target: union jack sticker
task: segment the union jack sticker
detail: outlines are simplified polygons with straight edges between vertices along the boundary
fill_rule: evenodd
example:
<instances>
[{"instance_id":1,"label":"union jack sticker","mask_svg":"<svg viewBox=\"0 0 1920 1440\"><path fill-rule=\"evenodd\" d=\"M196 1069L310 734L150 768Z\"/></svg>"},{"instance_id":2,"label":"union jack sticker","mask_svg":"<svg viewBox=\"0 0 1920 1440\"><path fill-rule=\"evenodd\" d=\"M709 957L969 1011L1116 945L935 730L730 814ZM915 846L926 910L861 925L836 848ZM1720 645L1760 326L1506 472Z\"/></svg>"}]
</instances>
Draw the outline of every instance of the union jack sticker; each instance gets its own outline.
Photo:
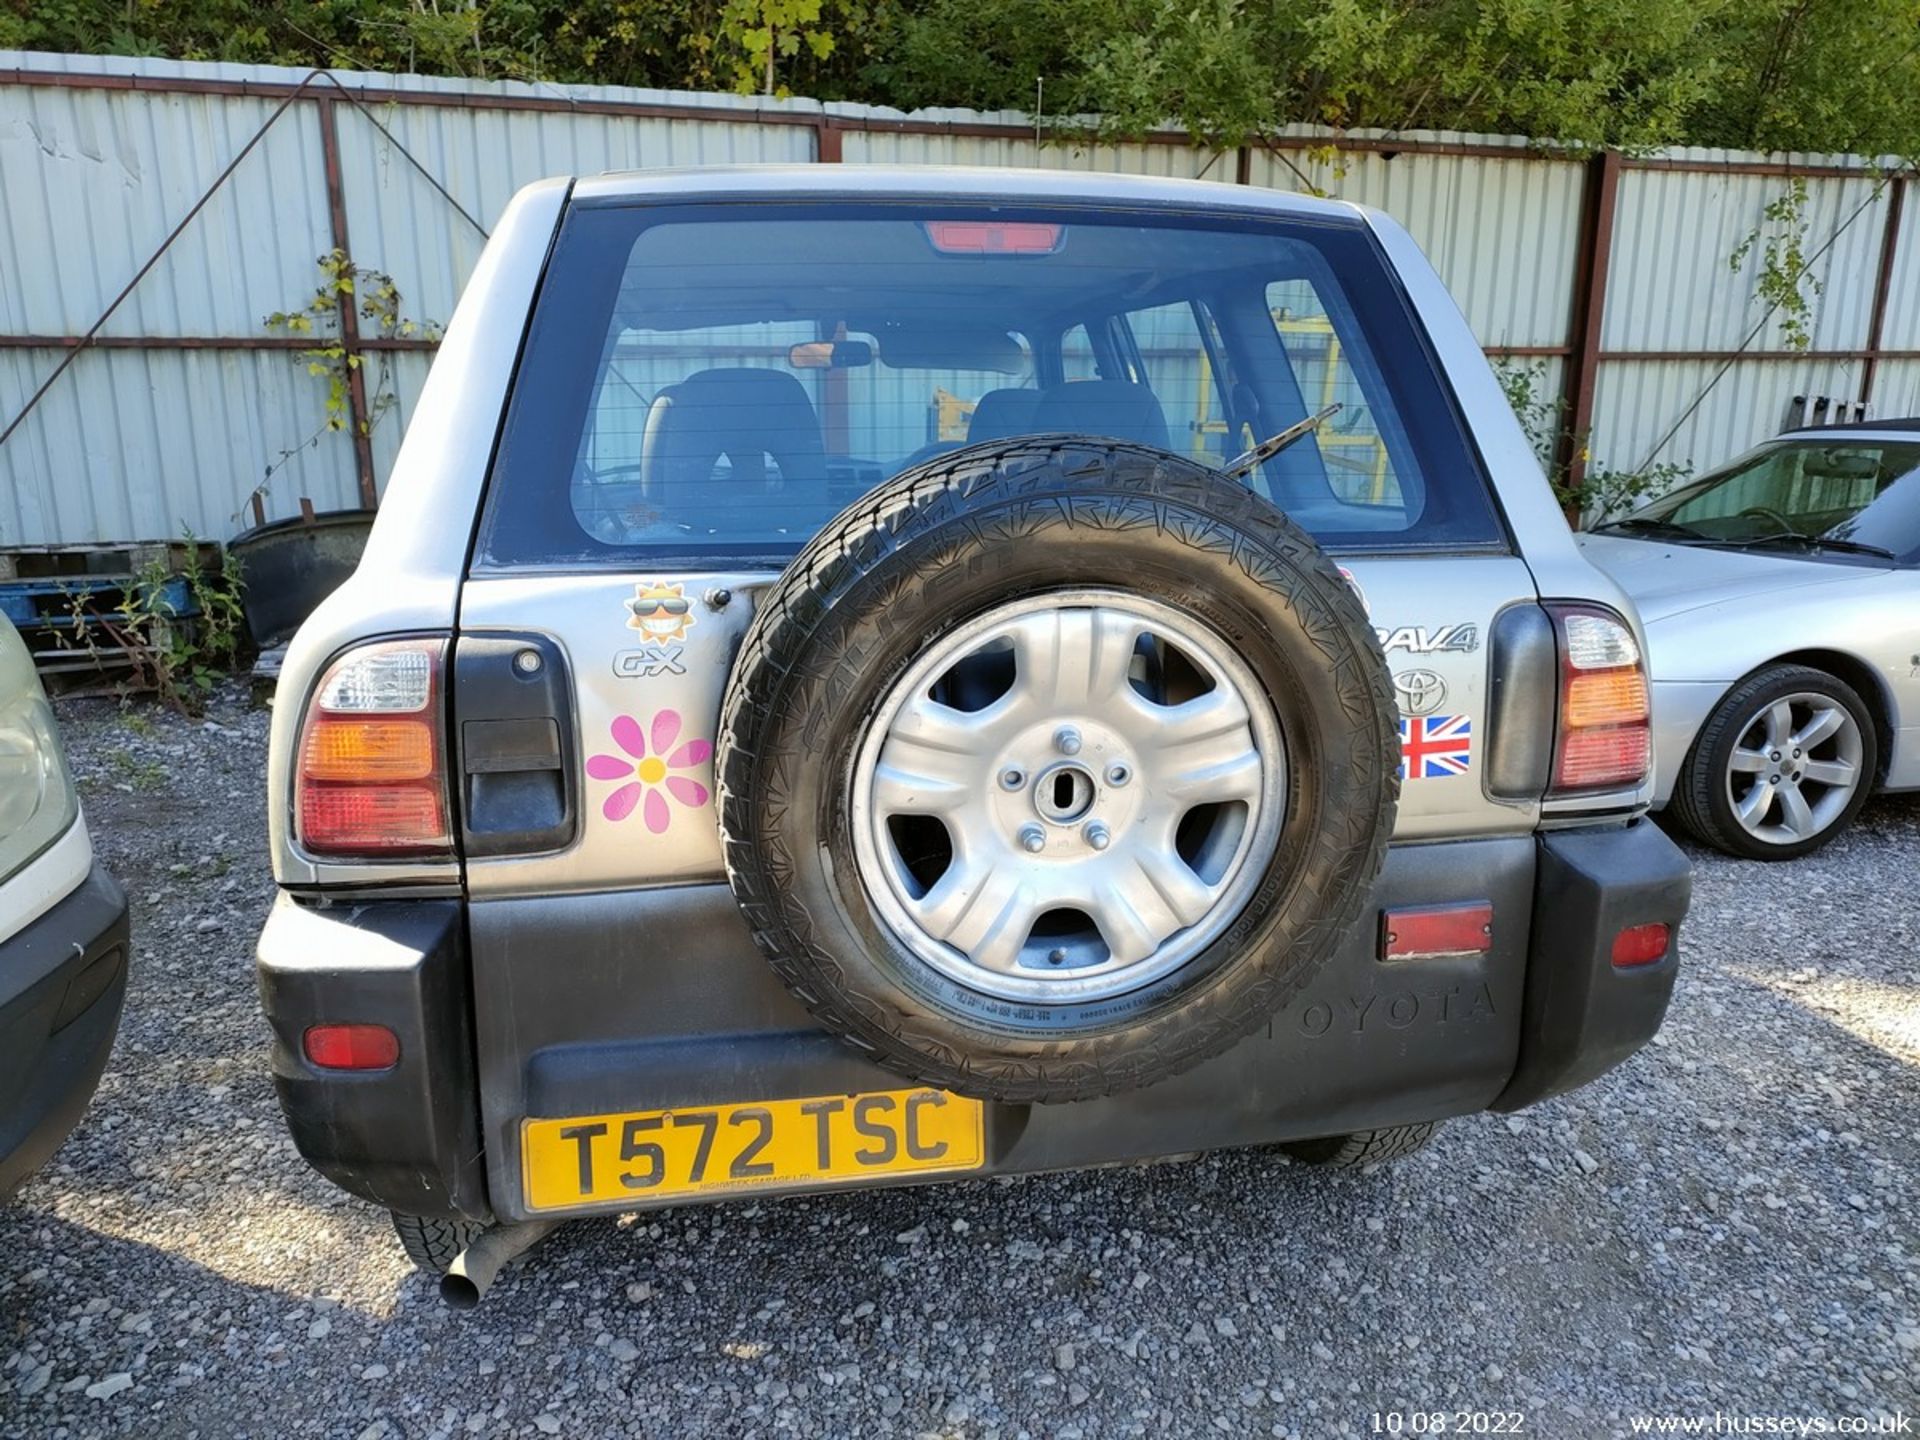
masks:
<instances>
[{"instance_id":1,"label":"union jack sticker","mask_svg":"<svg viewBox=\"0 0 1920 1440\"><path fill-rule=\"evenodd\" d=\"M1402 780L1458 776L1468 773L1471 757L1471 718L1467 716L1436 715L1425 717L1404 717L1400 718L1401 762L1399 774Z\"/></svg>"}]
</instances>

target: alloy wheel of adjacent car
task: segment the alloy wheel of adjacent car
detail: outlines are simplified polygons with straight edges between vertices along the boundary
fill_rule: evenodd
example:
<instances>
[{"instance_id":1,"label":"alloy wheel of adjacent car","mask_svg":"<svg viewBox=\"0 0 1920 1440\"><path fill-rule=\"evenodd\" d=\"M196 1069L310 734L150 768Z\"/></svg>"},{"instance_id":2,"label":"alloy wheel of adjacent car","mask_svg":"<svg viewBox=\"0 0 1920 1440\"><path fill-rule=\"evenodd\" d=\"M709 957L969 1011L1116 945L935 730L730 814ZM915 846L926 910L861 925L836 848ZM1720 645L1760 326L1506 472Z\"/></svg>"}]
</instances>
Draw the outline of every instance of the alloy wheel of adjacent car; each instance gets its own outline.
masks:
<instances>
[{"instance_id":1,"label":"alloy wheel of adjacent car","mask_svg":"<svg viewBox=\"0 0 1920 1440\"><path fill-rule=\"evenodd\" d=\"M900 474L834 520L760 600L724 701L717 763L727 872L763 954L820 1022L884 1066L960 1094L1005 1101L1065 1101L1137 1088L1188 1068L1257 1029L1328 961L1364 907L1391 831L1397 793L1395 711L1380 647L1352 590L1304 532L1250 490L1180 455L1115 441L1053 435L971 446Z\"/></svg>"},{"instance_id":2,"label":"alloy wheel of adjacent car","mask_svg":"<svg viewBox=\"0 0 1920 1440\"><path fill-rule=\"evenodd\" d=\"M1675 788L1674 809L1686 828L1704 842L1745 858L1786 859L1801 856L1827 843L1850 823L1869 794L1877 763L1877 739L1872 717L1857 692L1834 676L1803 666L1779 665L1762 670L1736 686L1704 725Z\"/></svg>"},{"instance_id":3,"label":"alloy wheel of adjacent car","mask_svg":"<svg viewBox=\"0 0 1920 1440\"><path fill-rule=\"evenodd\" d=\"M1747 832L1767 844L1791 844L1813 838L1831 827L1847 808L1861 785L1862 731L1852 715L1833 697L1814 692L1797 692L1769 702L1751 718L1730 754L1726 778L1729 802L1736 818Z\"/></svg>"}]
</instances>

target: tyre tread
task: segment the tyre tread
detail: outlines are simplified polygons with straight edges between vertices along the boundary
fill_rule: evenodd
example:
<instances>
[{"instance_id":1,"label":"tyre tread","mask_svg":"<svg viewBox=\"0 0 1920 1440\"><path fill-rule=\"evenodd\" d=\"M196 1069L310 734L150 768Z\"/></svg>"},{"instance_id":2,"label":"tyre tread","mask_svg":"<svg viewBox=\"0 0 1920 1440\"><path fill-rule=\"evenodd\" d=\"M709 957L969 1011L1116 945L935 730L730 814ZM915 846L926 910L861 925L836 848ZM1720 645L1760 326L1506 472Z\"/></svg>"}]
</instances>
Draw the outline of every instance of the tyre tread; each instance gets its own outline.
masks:
<instances>
[{"instance_id":1,"label":"tyre tread","mask_svg":"<svg viewBox=\"0 0 1920 1440\"><path fill-rule=\"evenodd\" d=\"M1437 1121L1353 1132L1349 1134L1302 1142L1290 1142L1279 1147L1298 1162L1331 1169L1355 1169L1395 1161L1423 1149L1432 1139L1438 1128Z\"/></svg>"},{"instance_id":2,"label":"tyre tread","mask_svg":"<svg viewBox=\"0 0 1920 1440\"><path fill-rule=\"evenodd\" d=\"M423 1217L392 1211L391 1217L394 1228L407 1254L417 1267L435 1274L445 1274L462 1251L487 1228L478 1222L445 1217Z\"/></svg>"},{"instance_id":3,"label":"tyre tread","mask_svg":"<svg viewBox=\"0 0 1920 1440\"><path fill-rule=\"evenodd\" d=\"M1179 1073L1226 1049L1290 1001L1309 980L1314 966L1299 966L1223 995L1219 986L1188 1005L1177 1054L1148 1044L1097 1061L1066 1041L1052 1055L1004 1059L971 1055L914 1031L914 1018L842 989L839 966L816 938L814 920L790 894L749 827L747 799L758 768L757 730L810 652L809 641L835 605L868 580L880 563L934 527L953 521L985 489L1052 504L1068 523L1104 523L1095 503L1076 507L1075 479L1098 477L1085 497L1137 501L1130 523L1149 523L1191 545L1218 545L1227 530L1253 538L1297 571L1314 571L1328 594L1349 594L1344 576L1303 531L1265 499L1179 456L1128 442L1050 435L992 442L937 456L872 491L817 534L768 593L742 641L717 728L716 786L725 869L756 944L781 980L822 1026L855 1045L876 1063L916 1083L1017 1104L1090 1098L1122 1092ZM1360 918L1385 859L1397 789L1397 708L1376 641L1357 603L1317 618L1358 631L1349 651L1372 655L1373 664L1348 666L1333 677L1350 725L1363 737L1371 729L1385 779L1384 824L1377 809L1345 814L1349 840L1365 843L1366 855L1331 893L1303 888L1299 898L1320 913L1308 945L1323 957ZM1261 555L1236 540L1222 553L1252 576ZM1114 456L1149 462L1114 475ZM968 522L1013 524L1014 516L998 514Z\"/></svg>"}]
</instances>

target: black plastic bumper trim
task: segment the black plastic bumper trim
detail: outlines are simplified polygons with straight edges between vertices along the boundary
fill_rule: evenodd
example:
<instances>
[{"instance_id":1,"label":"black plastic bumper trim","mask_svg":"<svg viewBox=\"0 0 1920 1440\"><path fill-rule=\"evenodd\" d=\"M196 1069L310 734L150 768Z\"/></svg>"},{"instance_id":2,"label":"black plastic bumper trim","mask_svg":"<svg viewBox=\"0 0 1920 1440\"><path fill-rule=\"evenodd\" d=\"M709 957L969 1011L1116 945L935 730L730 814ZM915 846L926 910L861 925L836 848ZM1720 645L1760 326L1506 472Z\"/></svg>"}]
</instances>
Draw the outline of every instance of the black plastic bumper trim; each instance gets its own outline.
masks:
<instances>
[{"instance_id":1,"label":"black plastic bumper trim","mask_svg":"<svg viewBox=\"0 0 1920 1440\"><path fill-rule=\"evenodd\" d=\"M0 1201L8 1197L56 1151L84 1113L109 1057L124 1002L130 934L126 896L110 875L96 864L78 888L0 946Z\"/></svg>"},{"instance_id":2,"label":"black plastic bumper trim","mask_svg":"<svg viewBox=\"0 0 1920 1440\"><path fill-rule=\"evenodd\" d=\"M1511 1080L1489 1108L1509 1112L1582 1086L1613 1068L1651 1040L1665 1017L1678 972L1680 928L1690 902L1691 866L1679 848L1650 821L1619 828L1544 833L1540 838L1532 933L1518 1063ZM1653 922L1667 923L1673 931L1667 956L1654 964L1616 970L1611 959L1613 939L1623 928Z\"/></svg>"},{"instance_id":3,"label":"black plastic bumper trim","mask_svg":"<svg viewBox=\"0 0 1920 1440\"><path fill-rule=\"evenodd\" d=\"M462 906L453 900L412 900L315 907L281 895L258 942L258 974L263 1006L273 1031L271 1066L282 1107L298 1150L324 1176L357 1196L404 1213L490 1221L480 1148ZM400 1038L400 1060L388 1069L368 1073L318 1069L304 1055L301 1038L311 1025L354 1022L384 1024Z\"/></svg>"}]
</instances>

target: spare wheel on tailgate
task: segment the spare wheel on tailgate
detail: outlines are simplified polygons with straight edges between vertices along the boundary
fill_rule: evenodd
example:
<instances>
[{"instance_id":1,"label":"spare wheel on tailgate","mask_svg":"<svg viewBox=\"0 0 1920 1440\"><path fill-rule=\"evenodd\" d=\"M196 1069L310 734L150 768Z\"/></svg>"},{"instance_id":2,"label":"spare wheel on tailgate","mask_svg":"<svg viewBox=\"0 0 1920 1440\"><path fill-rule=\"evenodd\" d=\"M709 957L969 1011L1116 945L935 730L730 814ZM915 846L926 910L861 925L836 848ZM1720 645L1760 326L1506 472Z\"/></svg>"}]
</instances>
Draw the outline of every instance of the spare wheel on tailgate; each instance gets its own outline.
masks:
<instances>
[{"instance_id":1,"label":"spare wheel on tailgate","mask_svg":"<svg viewBox=\"0 0 1920 1440\"><path fill-rule=\"evenodd\" d=\"M1176 454L1120 442L1059 435L972 446L905 471L831 521L763 597L726 691L717 761L726 869L761 950L821 1024L899 1073L961 1094L1006 1101L1068 1101L1140 1087L1192 1066L1254 1030L1298 992L1360 916L1385 853L1397 799L1398 736L1386 665L1360 604L1327 556L1276 508L1241 485Z\"/></svg>"}]
</instances>

